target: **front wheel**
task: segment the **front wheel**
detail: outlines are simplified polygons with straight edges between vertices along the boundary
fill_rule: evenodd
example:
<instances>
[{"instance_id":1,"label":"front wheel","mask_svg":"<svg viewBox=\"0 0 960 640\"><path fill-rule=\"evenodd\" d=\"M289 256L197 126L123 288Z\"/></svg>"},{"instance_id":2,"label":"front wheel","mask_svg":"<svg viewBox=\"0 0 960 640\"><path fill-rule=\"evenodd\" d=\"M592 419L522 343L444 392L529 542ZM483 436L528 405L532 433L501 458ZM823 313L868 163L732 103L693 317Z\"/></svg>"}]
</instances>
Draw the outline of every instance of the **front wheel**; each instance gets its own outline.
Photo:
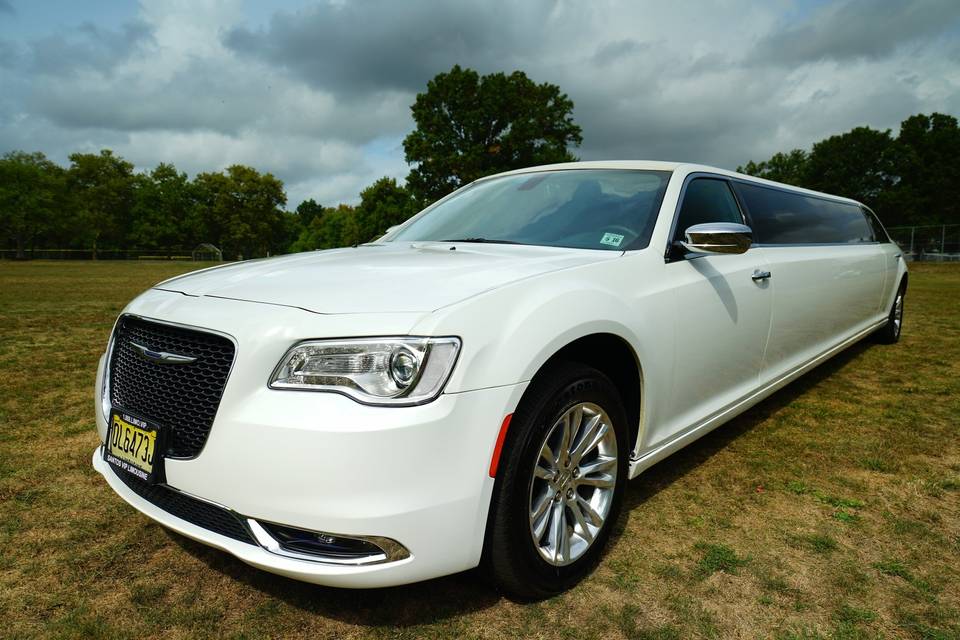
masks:
<instances>
[{"instance_id":1,"label":"front wheel","mask_svg":"<svg viewBox=\"0 0 960 640\"><path fill-rule=\"evenodd\" d=\"M902 329L904 313L904 301L906 290L906 284L905 282L900 285L888 316L887 323L877 331L876 336L878 342L885 344L893 344L899 341Z\"/></svg>"},{"instance_id":2,"label":"front wheel","mask_svg":"<svg viewBox=\"0 0 960 640\"><path fill-rule=\"evenodd\" d=\"M502 455L494 492L482 565L500 589L516 599L531 600L546 598L569 588L588 574L598 561L619 514L627 474L628 444L625 413L616 387L602 372L579 364L563 364L535 380L516 411L509 429L507 446Z\"/></svg>"}]
</instances>

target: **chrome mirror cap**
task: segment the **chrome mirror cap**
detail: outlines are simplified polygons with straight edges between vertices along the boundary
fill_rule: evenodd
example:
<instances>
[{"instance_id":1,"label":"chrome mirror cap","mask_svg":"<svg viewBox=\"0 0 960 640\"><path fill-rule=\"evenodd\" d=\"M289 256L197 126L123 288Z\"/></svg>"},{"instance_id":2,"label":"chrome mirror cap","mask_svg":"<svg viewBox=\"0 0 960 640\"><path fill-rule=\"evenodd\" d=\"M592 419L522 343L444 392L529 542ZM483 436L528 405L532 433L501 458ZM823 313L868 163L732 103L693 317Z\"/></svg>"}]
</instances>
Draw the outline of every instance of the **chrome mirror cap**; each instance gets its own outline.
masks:
<instances>
[{"instance_id":1,"label":"chrome mirror cap","mask_svg":"<svg viewBox=\"0 0 960 640\"><path fill-rule=\"evenodd\" d=\"M689 252L700 254L741 254L746 252L752 244L752 229L745 225L736 223L714 222L694 225L686 229L685 234L686 240L679 243Z\"/></svg>"}]
</instances>

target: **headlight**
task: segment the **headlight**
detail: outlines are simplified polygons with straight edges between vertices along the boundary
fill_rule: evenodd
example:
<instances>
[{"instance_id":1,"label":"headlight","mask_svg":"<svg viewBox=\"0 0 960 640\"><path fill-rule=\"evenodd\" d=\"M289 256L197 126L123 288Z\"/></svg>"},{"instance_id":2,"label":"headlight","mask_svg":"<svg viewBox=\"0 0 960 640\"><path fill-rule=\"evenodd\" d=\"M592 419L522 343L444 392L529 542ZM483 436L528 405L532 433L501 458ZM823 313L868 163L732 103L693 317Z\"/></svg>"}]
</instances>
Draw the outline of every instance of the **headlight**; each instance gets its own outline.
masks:
<instances>
[{"instance_id":1,"label":"headlight","mask_svg":"<svg viewBox=\"0 0 960 640\"><path fill-rule=\"evenodd\" d=\"M362 403L381 405L414 405L429 402L439 395L451 373L460 349L460 338L397 337L393 338L369 338L346 340L328 340L308 341L297 344L287 352L274 371L269 384L270 388L321 391L342 393Z\"/></svg>"}]
</instances>

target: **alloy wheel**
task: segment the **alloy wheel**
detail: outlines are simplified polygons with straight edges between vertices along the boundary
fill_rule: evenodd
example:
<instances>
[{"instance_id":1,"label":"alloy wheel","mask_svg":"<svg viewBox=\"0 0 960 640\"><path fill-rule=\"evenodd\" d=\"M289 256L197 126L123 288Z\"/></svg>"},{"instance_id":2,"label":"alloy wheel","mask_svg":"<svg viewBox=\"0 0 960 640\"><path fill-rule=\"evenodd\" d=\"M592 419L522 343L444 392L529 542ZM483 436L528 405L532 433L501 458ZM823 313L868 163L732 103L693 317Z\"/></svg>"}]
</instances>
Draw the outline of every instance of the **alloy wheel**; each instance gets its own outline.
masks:
<instances>
[{"instance_id":1,"label":"alloy wheel","mask_svg":"<svg viewBox=\"0 0 960 640\"><path fill-rule=\"evenodd\" d=\"M901 331L903 316L903 307L904 297L902 292L899 292L895 300L893 316L893 320L895 328L895 335L899 335Z\"/></svg>"},{"instance_id":2,"label":"alloy wheel","mask_svg":"<svg viewBox=\"0 0 960 640\"><path fill-rule=\"evenodd\" d=\"M618 458L616 435L609 416L600 406L585 401L575 405L564 412L547 433L534 466L529 495L529 529L536 549L544 560L554 566L566 566L580 558L590 547L603 526L611 509L617 480Z\"/></svg>"}]
</instances>

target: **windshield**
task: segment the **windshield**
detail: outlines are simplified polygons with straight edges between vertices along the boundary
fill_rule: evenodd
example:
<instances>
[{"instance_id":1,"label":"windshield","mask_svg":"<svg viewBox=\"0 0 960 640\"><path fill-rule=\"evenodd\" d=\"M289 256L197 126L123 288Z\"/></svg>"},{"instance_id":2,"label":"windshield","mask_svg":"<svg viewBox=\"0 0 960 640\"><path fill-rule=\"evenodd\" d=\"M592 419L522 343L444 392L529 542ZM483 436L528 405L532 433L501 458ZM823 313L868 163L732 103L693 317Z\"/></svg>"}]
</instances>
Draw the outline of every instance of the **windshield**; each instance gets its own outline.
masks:
<instances>
[{"instance_id":1,"label":"windshield","mask_svg":"<svg viewBox=\"0 0 960 640\"><path fill-rule=\"evenodd\" d=\"M484 180L466 188L433 207L392 236L388 240L510 243L619 251L647 247L670 173L665 171L577 169L535 172Z\"/></svg>"}]
</instances>

